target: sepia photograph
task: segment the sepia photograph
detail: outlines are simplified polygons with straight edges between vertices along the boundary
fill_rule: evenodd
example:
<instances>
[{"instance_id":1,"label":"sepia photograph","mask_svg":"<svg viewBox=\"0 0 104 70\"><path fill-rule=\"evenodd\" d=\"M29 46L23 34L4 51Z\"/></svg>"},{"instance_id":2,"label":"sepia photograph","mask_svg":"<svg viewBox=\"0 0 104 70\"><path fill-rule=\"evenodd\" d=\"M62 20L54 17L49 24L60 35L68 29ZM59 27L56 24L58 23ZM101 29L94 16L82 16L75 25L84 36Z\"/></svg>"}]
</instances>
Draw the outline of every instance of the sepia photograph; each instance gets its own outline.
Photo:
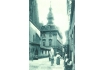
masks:
<instances>
[{"instance_id":1,"label":"sepia photograph","mask_svg":"<svg viewBox=\"0 0 104 70\"><path fill-rule=\"evenodd\" d=\"M75 0L29 0L29 70L75 70Z\"/></svg>"}]
</instances>

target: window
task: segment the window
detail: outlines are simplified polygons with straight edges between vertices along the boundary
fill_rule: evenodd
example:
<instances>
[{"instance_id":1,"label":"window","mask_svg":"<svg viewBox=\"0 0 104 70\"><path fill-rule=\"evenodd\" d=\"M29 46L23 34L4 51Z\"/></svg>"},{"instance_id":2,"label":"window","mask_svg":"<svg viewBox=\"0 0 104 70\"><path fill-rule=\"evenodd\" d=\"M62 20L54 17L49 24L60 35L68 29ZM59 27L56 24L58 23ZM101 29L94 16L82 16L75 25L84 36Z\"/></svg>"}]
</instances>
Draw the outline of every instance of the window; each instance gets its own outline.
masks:
<instances>
[{"instance_id":1,"label":"window","mask_svg":"<svg viewBox=\"0 0 104 70\"><path fill-rule=\"evenodd\" d=\"M50 41L49 44L50 47L52 45Z\"/></svg>"},{"instance_id":2,"label":"window","mask_svg":"<svg viewBox=\"0 0 104 70\"><path fill-rule=\"evenodd\" d=\"M43 45L44 47L45 45L46 39L42 39Z\"/></svg>"},{"instance_id":3,"label":"window","mask_svg":"<svg viewBox=\"0 0 104 70\"><path fill-rule=\"evenodd\" d=\"M45 37L45 33L44 34L43 32L42 37Z\"/></svg>"},{"instance_id":4,"label":"window","mask_svg":"<svg viewBox=\"0 0 104 70\"><path fill-rule=\"evenodd\" d=\"M33 51L34 53L34 49L33 47Z\"/></svg>"},{"instance_id":5,"label":"window","mask_svg":"<svg viewBox=\"0 0 104 70\"><path fill-rule=\"evenodd\" d=\"M42 53L43 55L43 51L42 49Z\"/></svg>"},{"instance_id":6,"label":"window","mask_svg":"<svg viewBox=\"0 0 104 70\"><path fill-rule=\"evenodd\" d=\"M72 37L73 39L73 35L72 33Z\"/></svg>"},{"instance_id":7,"label":"window","mask_svg":"<svg viewBox=\"0 0 104 70\"><path fill-rule=\"evenodd\" d=\"M52 39L49 39L49 46L52 46Z\"/></svg>"},{"instance_id":8,"label":"window","mask_svg":"<svg viewBox=\"0 0 104 70\"><path fill-rule=\"evenodd\" d=\"M45 46L45 40L43 43L43 46Z\"/></svg>"},{"instance_id":9,"label":"window","mask_svg":"<svg viewBox=\"0 0 104 70\"><path fill-rule=\"evenodd\" d=\"M31 52L34 52L34 48L31 48Z\"/></svg>"},{"instance_id":10,"label":"window","mask_svg":"<svg viewBox=\"0 0 104 70\"><path fill-rule=\"evenodd\" d=\"M50 31L49 36L50 37L52 37L52 33Z\"/></svg>"},{"instance_id":11,"label":"window","mask_svg":"<svg viewBox=\"0 0 104 70\"><path fill-rule=\"evenodd\" d=\"M42 39L42 41L46 41L46 39Z\"/></svg>"},{"instance_id":12,"label":"window","mask_svg":"<svg viewBox=\"0 0 104 70\"><path fill-rule=\"evenodd\" d=\"M29 18L32 22L33 20L33 9L34 1L32 1L34 0L30 1L29 8L30 12L29 10L30 15L29 13Z\"/></svg>"},{"instance_id":13,"label":"window","mask_svg":"<svg viewBox=\"0 0 104 70\"><path fill-rule=\"evenodd\" d=\"M47 51L45 51L45 54L47 54Z\"/></svg>"},{"instance_id":14,"label":"window","mask_svg":"<svg viewBox=\"0 0 104 70\"><path fill-rule=\"evenodd\" d=\"M35 39L38 43L40 40L39 35L36 33L36 38Z\"/></svg>"},{"instance_id":15,"label":"window","mask_svg":"<svg viewBox=\"0 0 104 70\"><path fill-rule=\"evenodd\" d=\"M33 41L35 41L35 35L33 35Z\"/></svg>"},{"instance_id":16,"label":"window","mask_svg":"<svg viewBox=\"0 0 104 70\"><path fill-rule=\"evenodd\" d=\"M42 33L40 35L42 38Z\"/></svg>"},{"instance_id":17,"label":"window","mask_svg":"<svg viewBox=\"0 0 104 70\"><path fill-rule=\"evenodd\" d=\"M43 43L43 46L45 46L46 39L42 39Z\"/></svg>"}]
</instances>

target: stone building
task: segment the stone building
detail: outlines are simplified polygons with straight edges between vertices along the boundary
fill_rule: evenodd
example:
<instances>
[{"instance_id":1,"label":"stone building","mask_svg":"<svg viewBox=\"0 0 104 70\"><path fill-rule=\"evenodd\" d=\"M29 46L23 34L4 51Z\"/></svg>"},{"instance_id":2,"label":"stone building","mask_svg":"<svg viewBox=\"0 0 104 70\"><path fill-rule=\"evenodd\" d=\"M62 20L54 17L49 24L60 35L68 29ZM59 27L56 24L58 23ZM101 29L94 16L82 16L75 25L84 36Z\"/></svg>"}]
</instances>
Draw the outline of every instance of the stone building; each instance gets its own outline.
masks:
<instances>
[{"instance_id":1,"label":"stone building","mask_svg":"<svg viewBox=\"0 0 104 70\"><path fill-rule=\"evenodd\" d=\"M38 12L37 5L37 1L35 0L29 0L29 58L30 60L35 58L35 55L38 55L39 57L40 53L40 48L41 50L40 45L40 29L42 25L42 24L39 23Z\"/></svg>"},{"instance_id":2,"label":"stone building","mask_svg":"<svg viewBox=\"0 0 104 70\"><path fill-rule=\"evenodd\" d=\"M36 56L34 55L39 55L40 45L40 36L39 38L40 34L40 33L38 29L30 22L29 23L29 55L30 59L32 59Z\"/></svg>"},{"instance_id":3,"label":"stone building","mask_svg":"<svg viewBox=\"0 0 104 70\"><path fill-rule=\"evenodd\" d=\"M65 53L68 54L68 58L70 54L69 53L69 37L68 39L69 35L69 31L68 29L65 33L66 39L66 41L64 45L64 55Z\"/></svg>"},{"instance_id":4,"label":"stone building","mask_svg":"<svg viewBox=\"0 0 104 70\"><path fill-rule=\"evenodd\" d=\"M67 0L67 13L69 17L69 25L70 25L69 29L67 33L68 33L68 40L67 38L68 42L67 44L69 45L69 58L71 59L72 63L72 69L70 70L75 70L75 0Z\"/></svg>"},{"instance_id":5,"label":"stone building","mask_svg":"<svg viewBox=\"0 0 104 70\"><path fill-rule=\"evenodd\" d=\"M40 36L41 34L41 38L40 47L44 49L44 50L41 51L44 52L43 54L46 55L47 54L48 56L48 51L49 51L51 46L52 48L53 46L54 52L55 55L57 51L58 52L61 54L62 54L62 47L63 43L62 40L62 36L57 26L55 26L53 22L54 18L52 13L52 9L50 5L48 16L47 18L48 22L46 25L42 26L40 32L41 30ZM45 53L45 52L46 52L47 53Z\"/></svg>"}]
</instances>

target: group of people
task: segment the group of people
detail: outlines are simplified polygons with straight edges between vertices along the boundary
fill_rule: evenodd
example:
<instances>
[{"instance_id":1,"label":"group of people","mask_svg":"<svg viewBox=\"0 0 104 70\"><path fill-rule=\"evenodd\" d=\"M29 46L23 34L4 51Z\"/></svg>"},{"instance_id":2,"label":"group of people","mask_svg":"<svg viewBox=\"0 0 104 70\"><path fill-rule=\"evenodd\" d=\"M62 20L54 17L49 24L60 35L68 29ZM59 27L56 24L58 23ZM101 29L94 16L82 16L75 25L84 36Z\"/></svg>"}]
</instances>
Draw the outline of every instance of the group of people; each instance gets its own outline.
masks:
<instances>
[{"instance_id":1,"label":"group of people","mask_svg":"<svg viewBox=\"0 0 104 70\"><path fill-rule=\"evenodd\" d=\"M67 54L65 54L64 59L64 65L65 69L63 70L71 70L72 66L72 61L69 59Z\"/></svg>"},{"instance_id":2,"label":"group of people","mask_svg":"<svg viewBox=\"0 0 104 70\"><path fill-rule=\"evenodd\" d=\"M60 59L62 58L59 54L59 52L56 52L56 56L54 56L54 51L52 47L49 53L49 61L51 62L51 66L53 66L53 64L60 65ZM67 54L65 54L63 58L64 62L64 66L65 70L70 70L70 67L71 69L72 63L70 59L69 59Z\"/></svg>"},{"instance_id":3,"label":"group of people","mask_svg":"<svg viewBox=\"0 0 104 70\"><path fill-rule=\"evenodd\" d=\"M51 65L52 67L54 63L55 65L55 61L57 65L60 65L60 61L61 57L59 54L59 52L56 53L56 56L54 56L54 51L52 47L49 53L49 61L51 61Z\"/></svg>"}]
</instances>

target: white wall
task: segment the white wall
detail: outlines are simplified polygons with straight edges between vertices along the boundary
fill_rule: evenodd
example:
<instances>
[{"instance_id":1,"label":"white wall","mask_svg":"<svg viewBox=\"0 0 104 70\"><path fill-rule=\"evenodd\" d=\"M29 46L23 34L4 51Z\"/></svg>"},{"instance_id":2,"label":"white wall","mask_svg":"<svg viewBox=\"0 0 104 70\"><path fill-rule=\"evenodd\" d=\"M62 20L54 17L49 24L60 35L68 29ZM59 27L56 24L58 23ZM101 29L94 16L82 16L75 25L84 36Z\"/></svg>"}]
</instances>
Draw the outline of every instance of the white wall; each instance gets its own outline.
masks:
<instances>
[{"instance_id":1,"label":"white wall","mask_svg":"<svg viewBox=\"0 0 104 70\"><path fill-rule=\"evenodd\" d=\"M40 38L40 32L30 21L29 23L29 41L33 42L33 35L35 35L37 33Z\"/></svg>"}]
</instances>

